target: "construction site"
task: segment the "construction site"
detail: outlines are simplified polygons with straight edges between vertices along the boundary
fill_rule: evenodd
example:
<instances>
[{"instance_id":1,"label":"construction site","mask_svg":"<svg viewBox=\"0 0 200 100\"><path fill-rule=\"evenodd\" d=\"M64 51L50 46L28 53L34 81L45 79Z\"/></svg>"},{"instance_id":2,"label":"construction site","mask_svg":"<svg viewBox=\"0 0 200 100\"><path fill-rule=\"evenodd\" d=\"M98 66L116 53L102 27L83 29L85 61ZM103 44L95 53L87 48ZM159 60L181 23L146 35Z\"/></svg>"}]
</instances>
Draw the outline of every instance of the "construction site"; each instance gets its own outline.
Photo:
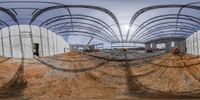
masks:
<instances>
[{"instance_id":1,"label":"construction site","mask_svg":"<svg viewBox=\"0 0 200 100\"><path fill-rule=\"evenodd\" d=\"M142 0L138 1L130 0L125 1L113 0L83 0L59 0L55 2L55 0L30 0L26 1L6 0L0 1L0 100L156 100L166 100L189 99L200 100L200 12L200 2L193 0L174 0L164 1L158 0L152 1Z\"/></svg>"}]
</instances>

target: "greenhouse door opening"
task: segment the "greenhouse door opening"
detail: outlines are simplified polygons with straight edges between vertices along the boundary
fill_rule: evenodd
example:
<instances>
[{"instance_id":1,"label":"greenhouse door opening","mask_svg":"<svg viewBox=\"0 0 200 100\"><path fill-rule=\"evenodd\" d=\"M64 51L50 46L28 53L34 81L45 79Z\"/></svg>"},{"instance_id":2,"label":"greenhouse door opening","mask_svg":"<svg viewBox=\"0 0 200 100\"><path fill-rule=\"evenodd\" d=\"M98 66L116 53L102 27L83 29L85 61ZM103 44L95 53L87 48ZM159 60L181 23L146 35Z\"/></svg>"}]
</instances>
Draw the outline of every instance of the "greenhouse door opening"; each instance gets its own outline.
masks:
<instances>
[{"instance_id":1,"label":"greenhouse door opening","mask_svg":"<svg viewBox=\"0 0 200 100\"><path fill-rule=\"evenodd\" d=\"M38 43L34 43L34 44L33 48L34 46L33 51L34 56L38 56L39 58L39 44Z\"/></svg>"}]
</instances>

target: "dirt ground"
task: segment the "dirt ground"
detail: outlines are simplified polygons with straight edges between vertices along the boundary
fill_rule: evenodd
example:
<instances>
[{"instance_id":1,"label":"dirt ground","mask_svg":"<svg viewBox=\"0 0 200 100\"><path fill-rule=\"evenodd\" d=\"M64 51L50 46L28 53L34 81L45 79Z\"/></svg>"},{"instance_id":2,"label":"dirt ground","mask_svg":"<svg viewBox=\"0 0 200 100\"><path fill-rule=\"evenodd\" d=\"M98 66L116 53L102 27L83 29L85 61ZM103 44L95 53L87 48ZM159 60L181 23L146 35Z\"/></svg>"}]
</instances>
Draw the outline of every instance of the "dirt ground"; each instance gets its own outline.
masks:
<instances>
[{"instance_id":1,"label":"dirt ground","mask_svg":"<svg viewBox=\"0 0 200 100\"><path fill-rule=\"evenodd\" d=\"M23 99L40 100L47 100L45 99L54 100L93 100L97 99L104 100L148 100L161 99L163 100L185 98L200 98L200 59L198 56L186 55L176 55L168 53L150 58L130 61L114 61L96 58L87 54L80 53L76 52L71 52L47 58L24 59L24 60L19 59L0 57L0 100L1 98L10 100L15 99L19 100ZM96 52L95 55L103 55L103 52ZM18 92L13 96L11 91ZM21 68L20 65L23 65L23 69L19 70ZM104 58L110 56L105 54Z\"/></svg>"}]
</instances>

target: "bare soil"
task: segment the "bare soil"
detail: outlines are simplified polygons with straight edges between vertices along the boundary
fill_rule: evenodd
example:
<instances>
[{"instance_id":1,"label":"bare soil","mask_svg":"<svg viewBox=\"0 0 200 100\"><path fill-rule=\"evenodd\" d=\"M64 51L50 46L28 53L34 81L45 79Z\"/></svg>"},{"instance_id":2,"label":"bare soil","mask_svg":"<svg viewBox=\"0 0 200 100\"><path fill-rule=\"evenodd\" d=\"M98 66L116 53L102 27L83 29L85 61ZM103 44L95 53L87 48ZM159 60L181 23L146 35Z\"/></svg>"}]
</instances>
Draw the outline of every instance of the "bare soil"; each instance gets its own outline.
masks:
<instances>
[{"instance_id":1,"label":"bare soil","mask_svg":"<svg viewBox=\"0 0 200 100\"><path fill-rule=\"evenodd\" d=\"M186 55L176 55L168 53L151 58L129 61L113 61L102 59L96 58L87 54L80 53L76 52L71 52L47 58L24 59L23 64L23 68L25 68L21 72L25 81L15 83L17 79L13 80L13 78L19 70L19 66L22 64L21 59L17 59L11 58L0 57L0 87L3 87L11 82L14 90L20 88L13 85L13 83L18 85L23 83L23 87L18 91L20 95L17 95L8 97L1 97L1 92L0 92L0 98L5 99L17 99L46 100L44 99L55 100L81 99L90 100L98 99L109 100L136 100L140 99L144 100L155 99L172 99L185 98L189 99L196 98L196 99L200 98L200 59L198 56ZM93 53L97 56L106 57L111 56L101 52L97 52ZM1 91L7 88L0 88Z\"/></svg>"}]
</instances>

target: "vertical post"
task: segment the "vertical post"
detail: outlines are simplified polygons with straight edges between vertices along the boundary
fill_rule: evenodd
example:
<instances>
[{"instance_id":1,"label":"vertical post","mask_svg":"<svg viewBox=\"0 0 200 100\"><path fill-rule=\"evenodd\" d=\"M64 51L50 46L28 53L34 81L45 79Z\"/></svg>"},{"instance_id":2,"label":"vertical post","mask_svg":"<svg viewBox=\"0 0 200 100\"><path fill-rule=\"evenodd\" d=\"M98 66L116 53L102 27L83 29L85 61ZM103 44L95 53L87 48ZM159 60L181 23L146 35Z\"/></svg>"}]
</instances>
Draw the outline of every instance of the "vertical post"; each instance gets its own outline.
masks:
<instances>
[{"instance_id":1,"label":"vertical post","mask_svg":"<svg viewBox=\"0 0 200 100\"><path fill-rule=\"evenodd\" d=\"M198 36L197 32L195 32L196 36L196 37L195 41L197 46L196 51L197 49L197 53L199 56L199 45L198 40Z\"/></svg>"},{"instance_id":2,"label":"vertical post","mask_svg":"<svg viewBox=\"0 0 200 100\"><path fill-rule=\"evenodd\" d=\"M53 52L55 56L55 48L54 41L55 43L54 39L54 36L53 35L56 33L52 32L52 37L53 45Z\"/></svg>"},{"instance_id":3,"label":"vertical post","mask_svg":"<svg viewBox=\"0 0 200 100\"><path fill-rule=\"evenodd\" d=\"M111 50L112 48L112 41L111 43Z\"/></svg>"},{"instance_id":4,"label":"vertical post","mask_svg":"<svg viewBox=\"0 0 200 100\"><path fill-rule=\"evenodd\" d=\"M13 57L13 56L12 43L11 36L10 27L8 27L9 36L10 48L11 53L11 57Z\"/></svg>"},{"instance_id":5,"label":"vertical post","mask_svg":"<svg viewBox=\"0 0 200 100\"><path fill-rule=\"evenodd\" d=\"M41 27L39 27L40 35L41 48L42 57L44 57L44 52L43 54L44 50L43 52L43 47L42 34Z\"/></svg>"},{"instance_id":6,"label":"vertical post","mask_svg":"<svg viewBox=\"0 0 200 100\"><path fill-rule=\"evenodd\" d=\"M4 46L3 37L2 28L1 31L1 37L2 49L2 55L5 56L4 53Z\"/></svg>"},{"instance_id":7,"label":"vertical post","mask_svg":"<svg viewBox=\"0 0 200 100\"><path fill-rule=\"evenodd\" d=\"M47 28L47 42L49 55L50 57L50 51L49 38L49 33Z\"/></svg>"},{"instance_id":8,"label":"vertical post","mask_svg":"<svg viewBox=\"0 0 200 100\"><path fill-rule=\"evenodd\" d=\"M18 24L19 32L20 44L21 49L22 59L24 59L24 53L23 45L22 41L23 43L22 39L21 30L19 25Z\"/></svg>"},{"instance_id":9,"label":"vertical post","mask_svg":"<svg viewBox=\"0 0 200 100\"><path fill-rule=\"evenodd\" d=\"M34 52L33 47L33 43L34 45L33 40L33 36L32 29L31 25L29 25L30 31L30 35L32 48L33 59L35 57L34 54L34 53L33 50Z\"/></svg>"},{"instance_id":10,"label":"vertical post","mask_svg":"<svg viewBox=\"0 0 200 100\"><path fill-rule=\"evenodd\" d=\"M56 45L57 55L58 53L58 47L57 38L57 34L56 37Z\"/></svg>"},{"instance_id":11,"label":"vertical post","mask_svg":"<svg viewBox=\"0 0 200 100\"><path fill-rule=\"evenodd\" d=\"M195 55L195 43L194 38L194 34L192 34L192 39L193 37L192 41L193 39L192 43L193 41L193 51L194 53L193 54Z\"/></svg>"}]
</instances>

